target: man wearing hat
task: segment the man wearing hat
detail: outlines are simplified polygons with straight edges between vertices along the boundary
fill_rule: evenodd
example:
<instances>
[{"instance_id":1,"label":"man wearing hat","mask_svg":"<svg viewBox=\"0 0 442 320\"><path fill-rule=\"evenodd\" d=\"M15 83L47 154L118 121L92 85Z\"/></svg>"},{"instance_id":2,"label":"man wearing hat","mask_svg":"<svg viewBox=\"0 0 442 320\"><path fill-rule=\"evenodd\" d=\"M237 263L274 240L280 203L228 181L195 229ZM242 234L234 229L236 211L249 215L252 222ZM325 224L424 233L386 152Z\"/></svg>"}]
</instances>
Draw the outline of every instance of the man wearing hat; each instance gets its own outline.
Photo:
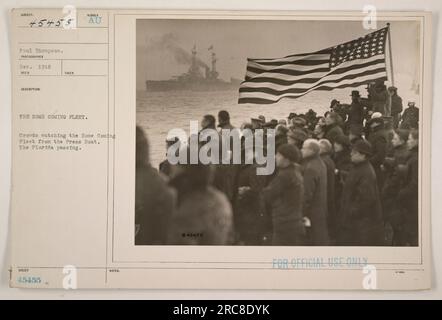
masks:
<instances>
[{"instance_id":1,"label":"man wearing hat","mask_svg":"<svg viewBox=\"0 0 442 320\"><path fill-rule=\"evenodd\" d=\"M348 137L351 143L352 144L353 144L357 141L363 139L363 137L362 137L364 129L362 125L358 125L354 124L355 125L351 125L349 129L349 133Z\"/></svg>"},{"instance_id":2,"label":"man wearing hat","mask_svg":"<svg viewBox=\"0 0 442 320\"><path fill-rule=\"evenodd\" d=\"M242 154L243 164L239 165L235 179L236 193L232 204L234 215L234 227L236 238L236 243L243 245L268 245L266 235L271 232L271 220L265 213L264 203L261 201L262 197L262 191L267 184L268 176L257 174L257 169L262 166L254 162L254 146L243 145L242 150Z\"/></svg>"},{"instance_id":3,"label":"man wearing hat","mask_svg":"<svg viewBox=\"0 0 442 320\"><path fill-rule=\"evenodd\" d=\"M388 88L388 92L390 96L390 108L392 119L393 128L395 129L399 127L400 114L402 113L403 109L402 98L398 95L396 87L393 86Z\"/></svg>"},{"instance_id":4,"label":"man wearing hat","mask_svg":"<svg viewBox=\"0 0 442 320\"><path fill-rule=\"evenodd\" d=\"M318 141L314 139L307 139L304 143L301 151L303 159L302 162L304 177L304 216L310 221L311 227L308 232L308 244L312 245L321 246L329 245L329 239L327 217L327 169L320 157L320 146Z\"/></svg>"},{"instance_id":5,"label":"man wearing hat","mask_svg":"<svg viewBox=\"0 0 442 320\"><path fill-rule=\"evenodd\" d=\"M288 143L287 134L289 130L286 126L280 124L276 127L275 136L275 149L277 150L281 145L286 144Z\"/></svg>"},{"instance_id":6,"label":"man wearing hat","mask_svg":"<svg viewBox=\"0 0 442 320\"><path fill-rule=\"evenodd\" d=\"M401 125L400 124L401 129L409 129L407 130L414 129L418 129L419 117L419 110L416 106L415 102L414 101L410 101L409 103L408 101L408 108L404 110L404 112L402 116L402 120Z\"/></svg>"},{"instance_id":7,"label":"man wearing hat","mask_svg":"<svg viewBox=\"0 0 442 320\"><path fill-rule=\"evenodd\" d=\"M300 129L305 130L305 126L307 125L307 121L304 118L300 117L296 117L291 120L291 124L293 128L297 128Z\"/></svg>"},{"instance_id":8,"label":"man wearing hat","mask_svg":"<svg viewBox=\"0 0 442 320\"><path fill-rule=\"evenodd\" d=\"M359 140L352 146L351 159L353 166L346 179L342 193L341 206L340 226L341 230L338 234L338 244L346 246L379 246L383 245L384 236L381 204L378 187L374 170L368 159L372 154L372 149L370 143L364 140Z\"/></svg>"},{"instance_id":9,"label":"man wearing hat","mask_svg":"<svg viewBox=\"0 0 442 320\"><path fill-rule=\"evenodd\" d=\"M381 113L379 112L374 112L367 118L364 129L363 129L365 136L365 137L367 140L371 132L370 124L374 122L375 121L374 119L382 118L383 117ZM384 124L385 126L385 123Z\"/></svg>"},{"instance_id":10,"label":"man wearing hat","mask_svg":"<svg viewBox=\"0 0 442 320\"><path fill-rule=\"evenodd\" d=\"M274 119L272 119L272 120L263 124L263 128L266 128L275 129L278 124L278 120Z\"/></svg>"},{"instance_id":11,"label":"man wearing hat","mask_svg":"<svg viewBox=\"0 0 442 320\"><path fill-rule=\"evenodd\" d=\"M377 176L377 180L380 190L382 190L384 180L383 175L381 168L386 156L388 145L388 140L387 133L385 129L384 122L383 118L373 118L367 122L369 131L369 134L367 139L370 143L372 147L372 154L369 159L374 169Z\"/></svg>"},{"instance_id":12,"label":"man wearing hat","mask_svg":"<svg viewBox=\"0 0 442 320\"><path fill-rule=\"evenodd\" d=\"M329 235L331 243L335 243L336 235L335 223L336 219L336 198L335 185L336 187L335 175L336 169L335 164L331 157L332 155L333 147L329 140L325 139L319 140L320 151L320 155L321 159L326 166L327 178L327 220Z\"/></svg>"},{"instance_id":13,"label":"man wearing hat","mask_svg":"<svg viewBox=\"0 0 442 320\"><path fill-rule=\"evenodd\" d=\"M377 80L374 85L370 86L369 89L369 94L373 107L373 112L379 112L383 114L381 115L388 116L391 114L386 114L386 107L388 103L390 97L387 91L387 89L385 85L383 80Z\"/></svg>"},{"instance_id":14,"label":"man wearing hat","mask_svg":"<svg viewBox=\"0 0 442 320\"><path fill-rule=\"evenodd\" d=\"M328 223L331 228L332 236L334 236L334 240L336 240L337 230L339 223L338 217L339 219L340 205L341 205L340 201L344 184L349 172L352 167L351 156L350 157L351 149L351 145L350 141L348 137L344 135L337 137L333 146L334 151L333 156L333 160L335 164L335 195L336 199L335 203L336 209L335 211L336 215Z\"/></svg>"},{"instance_id":15,"label":"man wearing hat","mask_svg":"<svg viewBox=\"0 0 442 320\"><path fill-rule=\"evenodd\" d=\"M340 182L338 183L342 185L349 171L352 166L350 154L351 150L351 142L348 136L343 135L336 137L333 147L334 151L333 156L333 160L335 164L336 168L335 174L337 175L336 180Z\"/></svg>"},{"instance_id":16,"label":"man wearing hat","mask_svg":"<svg viewBox=\"0 0 442 320\"><path fill-rule=\"evenodd\" d=\"M295 146L299 149L301 149L304 142L308 137L305 131L301 129L297 128L295 129L290 129L287 134L287 139L289 144L291 144Z\"/></svg>"},{"instance_id":17,"label":"man wearing hat","mask_svg":"<svg viewBox=\"0 0 442 320\"><path fill-rule=\"evenodd\" d=\"M313 132L317 117L317 113L312 109L309 109L307 113L305 115L306 124L307 130L312 130Z\"/></svg>"},{"instance_id":18,"label":"man wearing hat","mask_svg":"<svg viewBox=\"0 0 442 320\"><path fill-rule=\"evenodd\" d=\"M291 123L291 120L296 117L297 117L297 114L292 112L291 112L288 117L289 118L287 118L289 123Z\"/></svg>"},{"instance_id":19,"label":"man wearing hat","mask_svg":"<svg viewBox=\"0 0 442 320\"><path fill-rule=\"evenodd\" d=\"M251 122L252 130L261 129L262 129L263 123L259 118L251 118Z\"/></svg>"},{"instance_id":20,"label":"man wearing hat","mask_svg":"<svg viewBox=\"0 0 442 320\"><path fill-rule=\"evenodd\" d=\"M365 112L364 107L360 101L361 97L359 91L355 90L353 90L351 95L352 99L352 104L351 102L347 123L347 127L349 127L353 125L362 125L364 120Z\"/></svg>"},{"instance_id":21,"label":"man wearing hat","mask_svg":"<svg viewBox=\"0 0 442 320\"><path fill-rule=\"evenodd\" d=\"M341 117L343 122L346 122L347 118L347 112L344 107L337 99L333 99L331 102L330 107L330 112L334 112L338 113Z\"/></svg>"},{"instance_id":22,"label":"man wearing hat","mask_svg":"<svg viewBox=\"0 0 442 320\"><path fill-rule=\"evenodd\" d=\"M336 99L333 99L330 104L330 111L333 112L336 107L339 106L340 103L341 102Z\"/></svg>"},{"instance_id":23,"label":"man wearing hat","mask_svg":"<svg viewBox=\"0 0 442 320\"><path fill-rule=\"evenodd\" d=\"M235 128L234 127L231 123L230 120L230 115L227 110L222 110L218 112L218 127L221 129L227 129L231 130Z\"/></svg>"},{"instance_id":24,"label":"man wearing hat","mask_svg":"<svg viewBox=\"0 0 442 320\"><path fill-rule=\"evenodd\" d=\"M401 245L403 241L402 223L403 217L403 211L399 205L397 197L404 182L405 174L404 166L410 157L410 152L407 143L410 131L402 129L396 129L393 133L391 141L391 148L382 166L385 179L384 185L382 190L380 190L383 207L383 212L384 220L389 223L393 230L392 245L397 246Z\"/></svg>"},{"instance_id":25,"label":"man wearing hat","mask_svg":"<svg viewBox=\"0 0 442 320\"><path fill-rule=\"evenodd\" d=\"M325 134L324 138L329 140L332 145L335 141L336 137L344 134L342 129L339 124L342 120L338 114L334 112L331 112L326 116L325 121L326 126L325 127Z\"/></svg>"},{"instance_id":26,"label":"man wearing hat","mask_svg":"<svg viewBox=\"0 0 442 320\"><path fill-rule=\"evenodd\" d=\"M404 168L406 170L404 180L398 195L397 201L401 207L401 211L403 212L403 228L404 236L402 245L415 246L419 246L419 233L418 229L419 225L419 203L418 199L419 189L419 131L414 129L410 131L407 143L409 149L410 155Z\"/></svg>"},{"instance_id":27,"label":"man wearing hat","mask_svg":"<svg viewBox=\"0 0 442 320\"><path fill-rule=\"evenodd\" d=\"M135 173L136 177L135 182L135 224L136 228L135 237L135 245L159 245L166 244L169 222L174 213L175 201L175 194L173 188L170 187L163 175L156 170L150 163L149 143L146 135L142 127L136 126L136 159L135 163L136 167Z\"/></svg>"},{"instance_id":28,"label":"man wearing hat","mask_svg":"<svg viewBox=\"0 0 442 320\"><path fill-rule=\"evenodd\" d=\"M302 245L305 234L302 211L304 187L300 168L296 163L300 161L300 152L294 145L284 144L277 149L276 160L277 173L270 183L263 191L263 197L267 207L271 207L272 227L272 245Z\"/></svg>"}]
</instances>

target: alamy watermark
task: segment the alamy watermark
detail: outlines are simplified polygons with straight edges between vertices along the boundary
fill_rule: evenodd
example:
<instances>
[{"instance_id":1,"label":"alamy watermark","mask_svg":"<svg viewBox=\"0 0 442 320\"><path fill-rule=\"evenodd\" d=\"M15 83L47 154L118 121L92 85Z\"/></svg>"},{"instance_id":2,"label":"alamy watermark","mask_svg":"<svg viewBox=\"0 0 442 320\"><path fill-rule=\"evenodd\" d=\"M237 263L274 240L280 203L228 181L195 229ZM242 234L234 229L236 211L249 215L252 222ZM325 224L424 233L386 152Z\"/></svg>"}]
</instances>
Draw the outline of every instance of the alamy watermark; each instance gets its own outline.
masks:
<instances>
[{"instance_id":1,"label":"alamy watermark","mask_svg":"<svg viewBox=\"0 0 442 320\"><path fill-rule=\"evenodd\" d=\"M377 11L376 6L372 5L365 5L363 8L363 13L365 13L366 14L363 19L362 23L365 30L376 30L377 28Z\"/></svg>"},{"instance_id":2,"label":"alamy watermark","mask_svg":"<svg viewBox=\"0 0 442 320\"><path fill-rule=\"evenodd\" d=\"M71 265L67 265L63 267L63 273L65 276L63 277L63 281L62 285L65 290L73 289L77 289L77 269L75 266Z\"/></svg>"},{"instance_id":3,"label":"alamy watermark","mask_svg":"<svg viewBox=\"0 0 442 320\"><path fill-rule=\"evenodd\" d=\"M176 142L169 146L167 152L167 159L171 165L181 164L257 164L256 175L271 175L275 169L275 129L257 129L253 130L249 129L222 129L218 132L217 130L210 128L203 129L199 131L198 121L190 121L190 134L188 136L185 130L178 128L171 129L168 133L167 138L170 141L176 138Z\"/></svg>"}]
</instances>

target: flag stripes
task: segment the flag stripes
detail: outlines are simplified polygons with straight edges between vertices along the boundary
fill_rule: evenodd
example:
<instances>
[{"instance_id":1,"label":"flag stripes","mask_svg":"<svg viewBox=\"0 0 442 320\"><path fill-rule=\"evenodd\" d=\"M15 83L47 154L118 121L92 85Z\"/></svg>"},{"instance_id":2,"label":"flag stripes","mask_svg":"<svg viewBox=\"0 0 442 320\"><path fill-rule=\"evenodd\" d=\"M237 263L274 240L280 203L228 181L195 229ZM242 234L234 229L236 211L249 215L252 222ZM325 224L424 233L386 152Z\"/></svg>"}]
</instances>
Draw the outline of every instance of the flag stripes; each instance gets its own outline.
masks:
<instances>
[{"instance_id":1,"label":"flag stripes","mask_svg":"<svg viewBox=\"0 0 442 320\"><path fill-rule=\"evenodd\" d=\"M283 98L298 98L314 90L330 90L348 87L356 87L378 79L387 80L387 74L385 56L385 40L388 26L361 38L313 53L287 56L282 58L272 59L248 59L246 76L239 89L239 103L250 103L267 104L276 102Z\"/></svg>"}]
</instances>

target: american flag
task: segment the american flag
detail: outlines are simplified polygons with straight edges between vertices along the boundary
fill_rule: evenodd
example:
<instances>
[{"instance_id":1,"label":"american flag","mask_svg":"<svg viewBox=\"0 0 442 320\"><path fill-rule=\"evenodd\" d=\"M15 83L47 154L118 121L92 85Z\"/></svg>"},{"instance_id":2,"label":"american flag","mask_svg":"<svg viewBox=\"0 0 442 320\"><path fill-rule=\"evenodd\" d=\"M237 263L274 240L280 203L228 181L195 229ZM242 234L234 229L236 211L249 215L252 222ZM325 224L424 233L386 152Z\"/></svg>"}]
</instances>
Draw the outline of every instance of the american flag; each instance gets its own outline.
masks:
<instances>
[{"instance_id":1,"label":"american flag","mask_svg":"<svg viewBox=\"0 0 442 320\"><path fill-rule=\"evenodd\" d=\"M387 73L385 57L386 39L389 26L354 40L312 53L299 54L273 59L248 59L246 76L239 89L239 98L238 103L268 104L276 102L283 98L298 98L314 90L322 90L329 91L334 89L350 87L357 87L376 80L387 80Z\"/></svg>"}]
</instances>

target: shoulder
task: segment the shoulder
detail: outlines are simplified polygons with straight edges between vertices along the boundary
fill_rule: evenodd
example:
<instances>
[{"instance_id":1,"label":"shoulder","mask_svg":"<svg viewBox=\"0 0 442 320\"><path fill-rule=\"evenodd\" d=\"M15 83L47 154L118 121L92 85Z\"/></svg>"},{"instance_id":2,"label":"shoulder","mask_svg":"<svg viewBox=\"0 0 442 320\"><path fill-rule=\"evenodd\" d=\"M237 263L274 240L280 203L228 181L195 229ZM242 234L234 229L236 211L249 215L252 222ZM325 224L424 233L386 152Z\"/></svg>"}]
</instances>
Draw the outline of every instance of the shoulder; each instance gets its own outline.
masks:
<instances>
[{"instance_id":1,"label":"shoulder","mask_svg":"<svg viewBox=\"0 0 442 320\"><path fill-rule=\"evenodd\" d=\"M302 181L303 180L302 171L303 173L302 168L299 164L295 164L294 171L294 176L298 179Z\"/></svg>"},{"instance_id":2,"label":"shoulder","mask_svg":"<svg viewBox=\"0 0 442 320\"><path fill-rule=\"evenodd\" d=\"M334 134L342 132L342 130L340 126L338 125L333 125L335 126L331 127L329 131L330 133L334 133Z\"/></svg>"},{"instance_id":3,"label":"shoulder","mask_svg":"<svg viewBox=\"0 0 442 320\"><path fill-rule=\"evenodd\" d=\"M319 175L322 169L326 170L325 169L325 165L323 161L318 157L316 158L310 159L306 165L304 170L305 174L305 176L307 172L312 175Z\"/></svg>"},{"instance_id":4,"label":"shoulder","mask_svg":"<svg viewBox=\"0 0 442 320\"><path fill-rule=\"evenodd\" d=\"M387 140L386 133L382 130L380 130L375 132L370 135L368 140L372 143L387 142Z\"/></svg>"},{"instance_id":5,"label":"shoulder","mask_svg":"<svg viewBox=\"0 0 442 320\"><path fill-rule=\"evenodd\" d=\"M292 176L295 174L294 170L295 169L291 170L289 168L286 168L282 169L278 169L276 174L274 178L273 177L272 182L285 184L289 182Z\"/></svg>"},{"instance_id":6,"label":"shoulder","mask_svg":"<svg viewBox=\"0 0 442 320\"><path fill-rule=\"evenodd\" d=\"M336 126L332 127L329 131L329 135L336 135L340 133L340 131L341 131L339 126Z\"/></svg>"},{"instance_id":7,"label":"shoulder","mask_svg":"<svg viewBox=\"0 0 442 320\"><path fill-rule=\"evenodd\" d=\"M319 167L324 168L326 167L326 163L325 162L321 157L317 157L315 160L316 165Z\"/></svg>"},{"instance_id":8,"label":"shoulder","mask_svg":"<svg viewBox=\"0 0 442 320\"><path fill-rule=\"evenodd\" d=\"M213 187L209 187L204 190L200 190L193 192L187 196L185 200L181 203L180 208L181 213L185 212L190 215L194 215L201 216L209 214L209 215L213 214L226 213L230 214L231 209L230 204L227 198L224 194Z\"/></svg>"},{"instance_id":9,"label":"shoulder","mask_svg":"<svg viewBox=\"0 0 442 320\"><path fill-rule=\"evenodd\" d=\"M416 150L412 150L409 155L408 162L410 164L417 164L418 162L418 151Z\"/></svg>"},{"instance_id":10,"label":"shoulder","mask_svg":"<svg viewBox=\"0 0 442 320\"><path fill-rule=\"evenodd\" d=\"M156 183L160 185L166 185L168 181L168 180L167 176L160 172L156 169L150 166L146 166L146 167L137 168L136 171L136 175L137 179L141 179L144 180L149 183Z\"/></svg>"},{"instance_id":11,"label":"shoulder","mask_svg":"<svg viewBox=\"0 0 442 320\"><path fill-rule=\"evenodd\" d=\"M361 175L367 180L376 180L376 174L374 168L370 162L371 161L365 161L367 162L360 166L359 165Z\"/></svg>"},{"instance_id":12,"label":"shoulder","mask_svg":"<svg viewBox=\"0 0 442 320\"><path fill-rule=\"evenodd\" d=\"M206 197L207 197L213 205L230 205L230 203L226 195L222 192L211 186L210 186L206 189L205 194L202 195Z\"/></svg>"},{"instance_id":13,"label":"shoulder","mask_svg":"<svg viewBox=\"0 0 442 320\"><path fill-rule=\"evenodd\" d=\"M401 160L406 159L408 159L410 156L410 152L406 146L405 144L404 146L395 150L394 153L395 157Z\"/></svg>"}]
</instances>

